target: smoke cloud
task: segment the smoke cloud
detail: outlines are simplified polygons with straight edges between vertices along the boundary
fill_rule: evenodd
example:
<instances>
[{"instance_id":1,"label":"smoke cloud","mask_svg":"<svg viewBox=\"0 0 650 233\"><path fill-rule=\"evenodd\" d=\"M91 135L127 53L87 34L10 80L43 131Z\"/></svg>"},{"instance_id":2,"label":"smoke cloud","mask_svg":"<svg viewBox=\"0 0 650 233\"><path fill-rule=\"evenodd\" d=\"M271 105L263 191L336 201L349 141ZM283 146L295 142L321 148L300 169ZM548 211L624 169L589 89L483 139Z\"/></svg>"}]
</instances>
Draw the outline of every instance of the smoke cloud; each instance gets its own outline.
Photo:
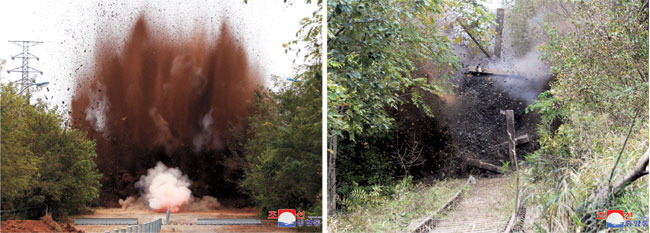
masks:
<instances>
[{"instance_id":1,"label":"smoke cloud","mask_svg":"<svg viewBox=\"0 0 650 233\"><path fill-rule=\"evenodd\" d=\"M221 205L214 196L204 196L200 198L195 198L189 188L192 182L187 175L183 174L179 168L169 168L161 162L158 162L155 167L148 170L146 175L141 176L138 182L135 183L135 187L142 192L140 197L131 196L123 200L119 200L120 206L124 209L153 210L160 212L164 212L169 208L170 212L189 211L206 211L218 209Z\"/></svg>"},{"instance_id":2,"label":"smoke cloud","mask_svg":"<svg viewBox=\"0 0 650 233\"><path fill-rule=\"evenodd\" d=\"M135 184L136 188L144 190L143 198L148 204L150 208L159 212L166 211L169 207L171 212L178 212L180 207L188 203L191 196L191 191L188 189L192 182L177 168L169 168L159 161L154 168L148 170L147 175L141 177L139 181Z\"/></svg>"},{"instance_id":3,"label":"smoke cloud","mask_svg":"<svg viewBox=\"0 0 650 233\"><path fill-rule=\"evenodd\" d=\"M505 57L498 62L485 64L485 68L492 68L508 74L513 74L513 77L504 77L496 78L496 85L514 98L517 98L525 100L527 104L532 104L533 101L537 99L538 94L544 91L551 77L550 68L548 65L543 63L540 58L540 54L533 49L521 58Z\"/></svg>"}]
</instances>

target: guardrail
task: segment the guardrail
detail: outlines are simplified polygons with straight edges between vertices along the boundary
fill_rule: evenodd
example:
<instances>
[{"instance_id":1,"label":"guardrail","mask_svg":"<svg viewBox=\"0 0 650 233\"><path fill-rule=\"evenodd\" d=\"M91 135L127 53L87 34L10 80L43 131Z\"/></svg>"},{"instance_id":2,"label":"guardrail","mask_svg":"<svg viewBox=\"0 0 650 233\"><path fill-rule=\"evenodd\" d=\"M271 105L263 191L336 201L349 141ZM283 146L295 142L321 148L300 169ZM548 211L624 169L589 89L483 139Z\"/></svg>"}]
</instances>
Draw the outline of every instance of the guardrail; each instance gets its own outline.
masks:
<instances>
[{"instance_id":1,"label":"guardrail","mask_svg":"<svg viewBox=\"0 0 650 233\"><path fill-rule=\"evenodd\" d=\"M104 232L107 233L157 233L161 231L162 223L162 218L146 223L142 224L125 227L121 228L121 231L120 229L116 229L112 232L108 230Z\"/></svg>"},{"instance_id":2,"label":"guardrail","mask_svg":"<svg viewBox=\"0 0 650 233\"><path fill-rule=\"evenodd\" d=\"M261 220L257 219L197 219L197 225L262 225Z\"/></svg>"},{"instance_id":3,"label":"guardrail","mask_svg":"<svg viewBox=\"0 0 650 233\"><path fill-rule=\"evenodd\" d=\"M137 218L77 218L73 221L75 225L138 225L139 223Z\"/></svg>"}]
</instances>

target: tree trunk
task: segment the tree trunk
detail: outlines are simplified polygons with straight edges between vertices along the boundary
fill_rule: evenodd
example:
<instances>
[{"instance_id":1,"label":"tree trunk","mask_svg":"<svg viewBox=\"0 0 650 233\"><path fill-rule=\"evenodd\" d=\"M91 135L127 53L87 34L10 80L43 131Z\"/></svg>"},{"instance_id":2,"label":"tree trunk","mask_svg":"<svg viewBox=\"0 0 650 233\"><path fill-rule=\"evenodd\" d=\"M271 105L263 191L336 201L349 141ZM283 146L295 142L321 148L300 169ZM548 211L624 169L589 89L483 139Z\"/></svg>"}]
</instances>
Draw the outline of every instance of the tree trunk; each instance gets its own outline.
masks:
<instances>
[{"instance_id":1,"label":"tree trunk","mask_svg":"<svg viewBox=\"0 0 650 233\"><path fill-rule=\"evenodd\" d=\"M503 168L492 164L481 161L477 159L472 158L468 158L466 161L469 166L475 167L491 171L498 173L503 173Z\"/></svg>"},{"instance_id":2,"label":"tree trunk","mask_svg":"<svg viewBox=\"0 0 650 233\"><path fill-rule=\"evenodd\" d=\"M494 54L497 58L501 58L502 44L502 37L504 18L504 9L502 8L497 8L497 28L496 33L497 31L495 46L494 50Z\"/></svg>"},{"instance_id":3,"label":"tree trunk","mask_svg":"<svg viewBox=\"0 0 650 233\"><path fill-rule=\"evenodd\" d=\"M327 188L327 197L328 201L327 205L328 211L328 215L330 216L336 213L336 202L337 198L336 189L336 168L335 170L337 151L337 135L332 135L329 143L328 158L328 162L327 167L328 171Z\"/></svg>"},{"instance_id":4,"label":"tree trunk","mask_svg":"<svg viewBox=\"0 0 650 233\"><path fill-rule=\"evenodd\" d=\"M468 27L463 24L460 18L459 18L456 20L458 23L477 46L489 59L493 59L494 55L492 54L487 50L483 48L475 37L470 32Z\"/></svg>"}]
</instances>

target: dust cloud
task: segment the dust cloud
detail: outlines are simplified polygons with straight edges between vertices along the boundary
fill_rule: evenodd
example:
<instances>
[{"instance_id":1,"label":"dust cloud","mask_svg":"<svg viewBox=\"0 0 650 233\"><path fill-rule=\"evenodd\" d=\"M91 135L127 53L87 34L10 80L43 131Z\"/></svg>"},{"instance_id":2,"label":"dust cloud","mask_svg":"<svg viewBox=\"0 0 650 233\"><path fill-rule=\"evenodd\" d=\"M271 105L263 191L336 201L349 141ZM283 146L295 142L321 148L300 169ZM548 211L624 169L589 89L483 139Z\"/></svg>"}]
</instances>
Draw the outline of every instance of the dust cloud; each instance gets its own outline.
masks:
<instances>
[{"instance_id":1,"label":"dust cloud","mask_svg":"<svg viewBox=\"0 0 650 233\"><path fill-rule=\"evenodd\" d=\"M72 126L87 132L89 137L96 140L97 165L102 175L102 191L99 202L103 205L117 205L117 199L135 195L137 191L134 187L137 178L143 175L159 161L189 172L189 176L194 182L185 188L201 195L214 194L218 186L235 186L223 176L229 170L217 161L224 160L229 128L240 127L247 114L249 102L253 100L255 88L263 84L256 68L250 65L243 43L233 33L227 22L222 24L218 33L214 35L201 28L196 29L186 37L172 36L141 15L134 24L124 41L116 40L112 34L98 35L94 57L96 66L91 72L77 77L71 108ZM153 208L162 207L167 204L148 201Z\"/></svg>"},{"instance_id":2,"label":"dust cloud","mask_svg":"<svg viewBox=\"0 0 650 233\"><path fill-rule=\"evenodd\" d=\"M188 177L181 172L178 168L169 168L159 161L156 166L148 170L147 175L141 177L139 181L135 183L135 187L144 191L143 197L150 208L159 212L165 211L169 208L171 212L178 212L181 206L185 205L189 200L191 196L191 192L189 189L191 182Z\"/></svg>"},{"instance_id":3,"label":"dust cloud","mask_svg":"<svg viewBox=\"0 0 650 233\"><path fill-rule=\"evenodd\" d=\"M169 168L159 161L156 166L148 170L146 175L141 176L138 182L135 183L136 188L142 193L140 197L131 196L124 200L119 200L119 203L123 209L137 209L141 210L150 209L159 212L164 212L169 208L170 212L175 213L182 210L191 211L203 211L214 210L222 207L215 197L205 196L198 198L194 197L189 188L192 182L182 171L177 168Z\"/></svg>"}]
</instances>

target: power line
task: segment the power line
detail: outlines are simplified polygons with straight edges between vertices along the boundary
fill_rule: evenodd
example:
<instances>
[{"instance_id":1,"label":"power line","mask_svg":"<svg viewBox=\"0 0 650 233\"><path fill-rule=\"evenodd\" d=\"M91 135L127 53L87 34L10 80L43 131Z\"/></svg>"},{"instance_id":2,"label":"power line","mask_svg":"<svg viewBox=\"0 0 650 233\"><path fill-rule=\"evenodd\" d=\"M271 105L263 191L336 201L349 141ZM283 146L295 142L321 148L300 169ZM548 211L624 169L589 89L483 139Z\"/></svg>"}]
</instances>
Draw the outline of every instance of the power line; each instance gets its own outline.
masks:
<instances>
[{"instance_id":1,"label":"power line","mask_svg":"<svg viewBox=\"0 0 650 233\"><path fill-rule=\"evenodd\" d=\"M25 89L35 84L29 79L29 73L34 73L32 72L43 74L43 72L34 68L29 66L29 60L34 59L39 60L39 58L33 54L29 52L29 48L38 45L44 42L38 41L19 41L11 40L7 42L9 42L17 45L23 47L23 52L19 54L12 56L11 59L13 60L17 58L22 59L22 66L12 69L8 70L7 73L16 72L21 72L22 76L19 82L21 85L21 89Z\"/></svg>"}]
</instances>

